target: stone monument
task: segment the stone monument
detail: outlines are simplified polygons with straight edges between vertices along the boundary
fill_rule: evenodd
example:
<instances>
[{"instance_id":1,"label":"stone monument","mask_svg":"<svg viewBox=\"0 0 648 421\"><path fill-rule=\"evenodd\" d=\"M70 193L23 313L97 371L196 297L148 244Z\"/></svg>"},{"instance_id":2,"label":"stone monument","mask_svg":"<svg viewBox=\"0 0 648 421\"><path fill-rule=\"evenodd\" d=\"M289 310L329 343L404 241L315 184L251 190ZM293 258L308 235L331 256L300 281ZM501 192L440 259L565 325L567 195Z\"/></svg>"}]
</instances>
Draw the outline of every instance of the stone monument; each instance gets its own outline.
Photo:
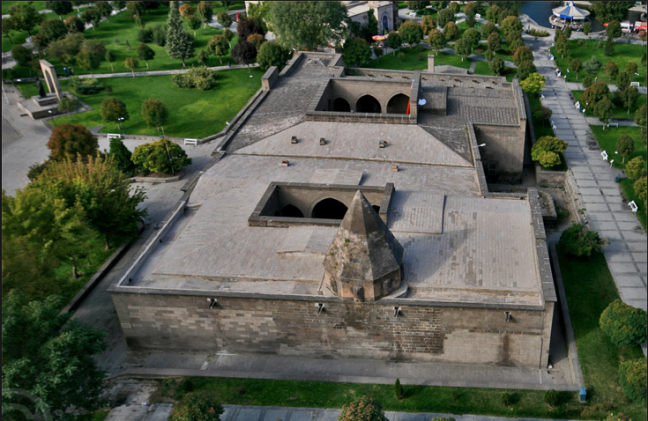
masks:
<instances>
[{"instance_id":1,"label":"stone monument","mask_svg":"<svg viewBox=\"0 0 648 421\"><path fill-rule=\"evenodd\" d=\"M18 102L18 107L29 115L33 119L37 119L49 117L59 113L58 108L58 103L65 95L61 90L54 66L46 60L39 60L39 62L49 93L46 93L42 82L37 76L36 84L38 95Z\"/></svg>"},{"instance_id":2,"label":"stone monument","mask_svg":"<svg viewBox=\"0 0 648 421\"><path fill-rule=\"evenodd\" d=\"M54 66L46 60L38 60L45 79L50 94L54 94L59 101L62 97L62 94Z\"/></svg>"}]
</instances>

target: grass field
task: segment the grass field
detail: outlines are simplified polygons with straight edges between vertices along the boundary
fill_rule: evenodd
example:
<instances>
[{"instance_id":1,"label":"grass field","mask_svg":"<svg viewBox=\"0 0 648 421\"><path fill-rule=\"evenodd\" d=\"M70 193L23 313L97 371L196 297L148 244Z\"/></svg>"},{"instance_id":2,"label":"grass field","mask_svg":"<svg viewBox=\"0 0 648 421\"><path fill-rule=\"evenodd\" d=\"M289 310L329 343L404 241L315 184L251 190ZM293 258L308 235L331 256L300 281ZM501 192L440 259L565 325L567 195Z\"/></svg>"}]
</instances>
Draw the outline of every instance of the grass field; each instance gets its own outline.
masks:
<instances>
[{"instance_id":1,"label":"grass field","mask_svg":"<svg viewBox=\"0 0 648 421\"><path fill-rule=\"evenodd\" d=\"M2 14L4 15L9 13L9 7L14 4L18 3L22 3L23 2L15 1L2 1ZM47 9L46 8L45 3L47 2L43 1L32 1L32 6L38 11Z\"/></svg>"},{"instance_id":2,"label":"grass field","mask_svg":"<svg viewBox=\"0 0 648 421\"><path fill-rule=\"evenodd\" d=\"M599 46L599 40L583 40L582 45L578 45L578 40L570 40L569 47L569 53L563 58L555 51L555 47L551 47L551 52L554 56L557 64L563 75L567 75L567 81L572 82L581 81L587 73L583 70L578 74L578 81L574 72L568 73L567 70L569 63L568 57L577 58L583 63L588 60L594 55L598 58L602 65L597 74L598 80L615 84L604 71L605 66L608 61L612 61L616 63L620 71L624 70L625 66L628 61L634 61L638 66L638 70L639 76L633 76L632 80L640 82L643 87L646 83L646 66L641 66L640 61L645 50L645 46L619 43L615 43L614 52L612 56L606 56L604 53L603 40Z\"/></svg>"},{"instance_id":3,"label":"grass field","mask_svg":"<svg viewBox=\"0 0 648 421\"><path fill-rule=\"evenodd\" d=\"M372 68L383 69L406 70L420 70L427 69L427 55L435 53L431 50L427 49L419 45L414 47L401 49L405 55L403 62L398 61L398 51L395 55L391 53L370 62L365 67ZM462 62L460 57L450 54L442 52L436 53L435 65L452 65L457 67L466 68L470 67L471 61L467 59Z\"/></svg>"},{"instance_id":4,"label":"grass field","mask_svg":"<svg viewBox=\"0 0 648 421\"><path fill-rule=\"evenodd\" d=\"M178 88L172 81L172 76L163 76L128 78L109 78L100 80L112 88L113 94L108 94L104 91L94 95L79 95L80 99L90 105L95 110L56 118L50 121L54 126L62 124L81 124L89 128L104 126L100 133L118 133L118 128L116 123L102 121L100 110L102 100L108 96L114 96L126 103L130 119L121 125L124 133L136 135L158 135L156 128L147 126L141 116L141 104L148 98L160 99L170 111L169 121L165 129L166 135L172 137L200 138L217 133L225 127L225 122L231 120L259 88L262 71L254 67L251 79L245 69L223 71L219 72L217 86L209 91ZM68 81L61 81L62 90L69 90ZM33 89L33 83L28 83L29 89Z\"/></svg>"},{"instance_id":5,"label":"grass field","mask_svg":"<svg viewBox=\"0 0 648 421\"><path fill-rule=\"evenodd\" d=\"M610 302L620 297L615 284L609 271L603 254L596 253L590 258L581 259L559 255L560 265L569 307L580 362L588 395L589 405L599 405L607 410L615 413L621 411L635 420L646 420L646 405L628 401L618 384L618 368L621 361L643 357L640 347L619 347L613 344L599 328L600 315Z\"/></svg>"},{"instance_id":6,"label":"grass field","mask_svg":"<svg viewBox=\"0 0 648 421\"><path fill-rule=\"evenodd\" d=\"M489 76L496 76L495 73L490 70L489 63L484 61L477 61L476 66L475 64L474 74L486 75ZM516 71L512 68L506 67L502 76L505 76L507 81L511 81L515 77Z\"/></svg>"},{"instance_id":7,"label":"grass field","mask_svg":"<svg viewBox=\"0 0 648 421\"><path fill-rule=\"evenodd\" d=\"M590 127L598 142L601 149L607 151L610 158L615 160L614 165L615 168L622 169L626 167L619 155L615 157L616 145L619 137L625 134L628 135L634 139L635 152L625 159L626 162L635 157L642 156L645 161L647 152L646 139L642 138L639 127L609 127L603 130L603 126L595 125L591 125Z\"/></svg>"},{"instance_id":8,"label":"grass field","mask_svg":"<svg viewBox=\"0 0 648 421\"><path fill-rule=\"evenodd\" d=\"M638 219L642 226L645 231L648 229L647 224L647 211L646 207L645 202L639 199L634 190L634 180L628 178L624 178L620 180L621 189L628 202L635 201L635 203L639 208L636 214Z\"/></svg>"},{"instance_id":9,"label":"grass field","mask_svg":"<svg viewBox=\"0 0 648 421\"><path fill-rule=\"evenodd\" d=\"M621 105L615 105L614 114L613 112L612 118L621 119L634 119L634 115L636 110L647 103L647 94L640 94L635 106L630 109L630 113L628 115L628 109ZM575 102L580 101L584 91L577 90L575 91L571 91ZM585 107L586 111L585 115L589 117L595 117L595 116L592 110Z\"/></svg>"}]
</instances>

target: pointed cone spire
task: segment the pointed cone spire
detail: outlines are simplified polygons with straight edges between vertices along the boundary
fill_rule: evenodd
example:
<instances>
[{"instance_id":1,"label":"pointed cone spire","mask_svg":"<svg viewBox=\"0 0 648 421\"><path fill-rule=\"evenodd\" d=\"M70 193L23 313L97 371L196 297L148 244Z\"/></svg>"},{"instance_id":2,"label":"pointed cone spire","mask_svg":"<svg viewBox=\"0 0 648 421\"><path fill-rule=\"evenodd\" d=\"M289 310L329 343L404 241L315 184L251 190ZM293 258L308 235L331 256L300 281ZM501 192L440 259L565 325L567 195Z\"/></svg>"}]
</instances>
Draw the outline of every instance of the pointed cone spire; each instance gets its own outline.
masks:
<instances>
[{"instance_id":1,"label":"pointed cone spire","mask_svg":"<svg viewBox=\"0 0 648 421\"><path fill-rule=\"evenodd\" d=\"M326 283L330 289L340 297L360 301L373 301L391 292L400 286L403 248L393 235L359 189L355 195L345 216L329 248L324 261Z\"/></svg>"}]
</instances>

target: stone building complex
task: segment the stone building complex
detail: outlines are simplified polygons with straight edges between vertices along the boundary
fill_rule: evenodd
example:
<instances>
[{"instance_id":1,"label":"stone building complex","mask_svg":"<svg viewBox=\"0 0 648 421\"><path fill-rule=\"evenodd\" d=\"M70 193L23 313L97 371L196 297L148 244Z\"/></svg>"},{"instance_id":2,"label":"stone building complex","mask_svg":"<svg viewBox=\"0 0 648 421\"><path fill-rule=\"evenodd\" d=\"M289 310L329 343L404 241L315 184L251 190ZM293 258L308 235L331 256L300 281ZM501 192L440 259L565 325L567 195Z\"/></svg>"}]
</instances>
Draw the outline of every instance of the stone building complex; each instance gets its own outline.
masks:
<instances>
[{"instance_id":1,"label":"stone building complex","mask_svg":"<svg viewBox=\"0 0 648 421\"><path fill-rule=\"evenodd\" d=\"M519 84L502 78L469 75L436 68L431 57L428 70L414 72L368 69L345 71L339 54L299 52L280 73L271 67L263 78L263 87L215 149L213 164L207 168L121 280L110 290L128 345L135 348L263 353L334 358L361 358L416 361L442 361L546 368L556 299L537 190L529 189L527 194L489 193L485 177L520 178L527 142L527 110Z\"/></svg>"}]
</instances>

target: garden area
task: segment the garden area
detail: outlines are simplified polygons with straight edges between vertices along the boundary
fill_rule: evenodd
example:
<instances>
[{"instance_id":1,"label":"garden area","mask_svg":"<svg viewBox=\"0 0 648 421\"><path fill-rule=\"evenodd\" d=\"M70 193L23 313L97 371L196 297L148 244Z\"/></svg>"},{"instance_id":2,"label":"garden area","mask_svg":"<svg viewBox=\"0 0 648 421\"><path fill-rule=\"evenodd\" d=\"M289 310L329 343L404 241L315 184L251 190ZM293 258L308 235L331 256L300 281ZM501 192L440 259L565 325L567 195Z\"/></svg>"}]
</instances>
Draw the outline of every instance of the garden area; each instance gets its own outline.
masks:
<instances>
[{"instance_id":1,"label":"garden area","mask_svg":"<svg viewBox=\"0 0 648 421\"><path fill-rule=\"evenodd\" d=\"M402 48L395 53L390 53L368 63L365 67L380 69L409 70L423 70L428 68L427 57L430 54L434 54L434 51L420 45L408 48ZM435 65L450 65L466 69L470 68L471 61L467 59L462 62L461 57L440 51L436 54ZM402 53L402 57L398 55Z\"/></svg>"},{"instance_id":2,"label":"garden area","mask_svg":"<svg viewBox=\"0 0 648 421\"><path fill-rule=\"evenodd\" d=\"M639 75L633 75L631 80L640 82L642 86L646 86L646 66L641 64L641 58L645 52L645 46L620 43L614 43L614 53L610 56L604 55L604 42L596 40L569 40L569 53L564 58L556 51L556 47L551 47L550 51L554 55L556 63L563 75L567 76L566 81L571 82L579 82L588 74L584 69L577 73L573 72L567 72L570 63L570 59L578 58L583 64L593 56L596 56L602 65L598 71L594 76L600 81L611 83L616 83L605 72L605 64L609 61L615 62L620 70L625 69L626 64L630 61L634 61L638 66L638 71Z\"/></svg>"},{"instance_id":3,"label":"garden area","mask_svg":"<svg viewBox=\"0 0 648 421\"><path fill-rule=\"evenodd\" d=\"M111 88L112 93L108 93L104 90L96 94L77 96L95 110L59 117L49 121L54 126L65 124L81 124L89 128L104 126L99 133L120 133L116 123L103 121L100 113L101 103L106 97L115 96L126 104L130 119L121 124L124 132L133 135L146 135L155 136L159 135L155 127L148 127L141 116L142 103L147 99L153 97L161 101L170 111L169 120L164 130L168 137L179 137L200 138L217 133L223 129L226 121L230 121L258 90L261 86L260 79L263 73L260 69L254 67L251 71L253 77L249 77L248 70L243 69L222 71L218 72L215 87L206 91L179 88L172 81L173 76L153 76L132 78L128 77L99 79L101 83ZM36 94L34 82L16 84L24 95L28 97ZM62 90L70 91L69 80L60 81Z\"/></svg>"},{"instance_id":4,"label":"garden area","mask_svg":"<svg viewBox=\"0 0 648 421\"><path fill-rule=\"evenodd\" d=\"M640 94L634 106L630 108L629 114L627 108L620 104L616 104L611 118L620 119L633 119L635 114L636 110L647 103L647 94ZM584 92L585 91L577 90L571 92L574 98L574 102L579 101L579 103ZM586 109L585 115L588 117L596 117L591 107L587 107L582 102L581 107Z\"/></svg>"}]
</instances>

